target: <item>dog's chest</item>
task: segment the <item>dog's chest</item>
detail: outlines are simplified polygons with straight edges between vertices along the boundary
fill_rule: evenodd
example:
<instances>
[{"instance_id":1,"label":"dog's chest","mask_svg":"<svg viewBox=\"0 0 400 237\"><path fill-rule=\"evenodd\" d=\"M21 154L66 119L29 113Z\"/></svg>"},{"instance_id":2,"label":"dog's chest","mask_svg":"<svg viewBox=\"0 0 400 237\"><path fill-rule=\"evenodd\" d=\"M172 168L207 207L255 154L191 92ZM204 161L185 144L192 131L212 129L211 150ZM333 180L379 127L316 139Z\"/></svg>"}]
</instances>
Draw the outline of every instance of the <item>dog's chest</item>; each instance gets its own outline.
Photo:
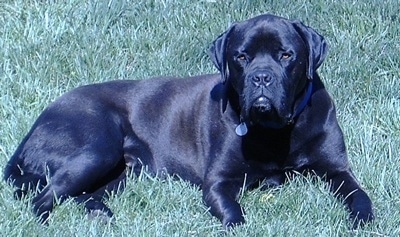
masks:
<instances>
[{"instance_id":1,"label":"dog's chest","mask_svg":"<svg viewBox=\"0 0 400 237\"><path fill-rule=\"evenodd\" d=\"M262 132L256 131L258 132L250 132L247 136L243 137L242 144L242 150L244 158L249 164L253 164L259 168L257 169L270 170L283 170L287 163L289 155L290 149L290 135L288 132L284 131L279 132L275 131L266 131Z\"/></svg>"}]
</instances>

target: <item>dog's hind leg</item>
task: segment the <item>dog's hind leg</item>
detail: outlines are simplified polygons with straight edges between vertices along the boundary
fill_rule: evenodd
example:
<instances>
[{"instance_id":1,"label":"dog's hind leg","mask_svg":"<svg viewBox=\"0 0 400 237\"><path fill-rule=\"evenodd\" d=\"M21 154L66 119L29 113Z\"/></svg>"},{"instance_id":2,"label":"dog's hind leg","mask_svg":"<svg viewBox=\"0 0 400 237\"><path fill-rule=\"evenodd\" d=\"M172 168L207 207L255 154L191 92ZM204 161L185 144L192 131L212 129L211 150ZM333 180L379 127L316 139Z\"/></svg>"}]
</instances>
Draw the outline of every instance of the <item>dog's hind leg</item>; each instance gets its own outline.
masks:
<instances>
[{"instance_id":1,"label":"dog's hind leg","mask_svg":"<svg viewBox=\"0 0 400 237\"><path fill-rule=\"evenodd\" d=\"M80 203L84 203L87 210L103 210L108 216L112 216L111 212L102 201L103 196L108 191L116 190L120 184L125 178L125 163L124 159L115 159L117 162L106 164L95 160L85 159L81 157L76 157L69 160L65 167L61 166L52 173L50 172L47 185L32 201L34 211L43 223L46 222L53 207L55 202L61 203L68 198L73 198ZM84 164L81 162L85 160Z\"/></svg>"},{"instance_id":2,"label":"dog's hind leg","mask_svg":"<svg viewBox=\"0 0 400 237\"><path fill-rule=\"evenodd\" d=\"M89 218L99 218L105 222L109 222L113 215L112 211L108 208L104 202L104 199L114 191L121 191L125 188L126 182L126 171L122 170L117 178L112 177L112 174L107 181L107 184L90 193L83 193L73 199L78 203L82 203L87 211Z\"/></svg>"}]
</instances>

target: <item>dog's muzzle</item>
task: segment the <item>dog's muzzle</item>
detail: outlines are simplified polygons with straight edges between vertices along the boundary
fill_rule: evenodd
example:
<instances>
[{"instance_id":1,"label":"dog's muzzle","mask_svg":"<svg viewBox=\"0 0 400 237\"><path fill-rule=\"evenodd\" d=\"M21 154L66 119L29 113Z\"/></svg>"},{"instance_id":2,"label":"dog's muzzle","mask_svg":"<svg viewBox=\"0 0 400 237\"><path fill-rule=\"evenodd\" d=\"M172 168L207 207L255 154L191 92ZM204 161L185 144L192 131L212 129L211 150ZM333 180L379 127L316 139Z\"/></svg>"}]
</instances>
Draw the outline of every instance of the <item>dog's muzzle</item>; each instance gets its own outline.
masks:
<instances>
[{"instance_id":1,"label":"dog's muzzle","mask_svg":"<svg viewBox=\"0 0 400 237\"><path fill-rule=\"evenodd\" d=\"M278 113L272 105L271 101L267 97L263 96L258 97L253 103L250 110L251 123L257 123L265 127L274 128L276 129L284 127L284 126L293 124L296 117L298 117L305 108L307 104L310 100L313 92L313 81L309 79L307 83L306 89L302 99L298 105L293 108L293 113L289 114L283 118L279 117ZM237 126L235 131L237 135L242 136L246 135L248 131L247 122L243 120L243 117L241 117L241 123Z\"/></svg>"},{"instance_id":2,"label":"dog's muzzle","mask_svg":"<svg viewBox=\"0 0 400 237\"><path fill-rule=\"evenodd\" d=\"M259 124L265 127L275 128L279 128L284 126L286 121L280 117L277 111L272 104L272 103L268 98L264 96L260 96L253 102L250 111L250 121L253 123Z\"/></svg>"},{"instance_id":3,"label":"dog's muzzle","mask_svg":"<svg viewBox=\"0 0 400 237\"><path fill-rule=\"evenodd\" d=\"M286 125L283 118L281 118L272 103L270 99L263 95L261 95L252 102L247 110L242 110L241 119L241 123L237 126L235 131L237 135L242 136L246 135L248 131L247 125L253 126L257 124L267 128L280 128Z\"/></svg>"},{"instance_id":4,"label":"dog's muzzle","mask_svg":"<svg viewBox=\"0 0 400 237\"><path fill-rule=\"evenodd\" d=\"M270 102L266 97L262 96L255 101L252 107L257 111L255 112L264 113L269 113L267 112L271 111L272 107Z\"/></svg>"}]
</instances>

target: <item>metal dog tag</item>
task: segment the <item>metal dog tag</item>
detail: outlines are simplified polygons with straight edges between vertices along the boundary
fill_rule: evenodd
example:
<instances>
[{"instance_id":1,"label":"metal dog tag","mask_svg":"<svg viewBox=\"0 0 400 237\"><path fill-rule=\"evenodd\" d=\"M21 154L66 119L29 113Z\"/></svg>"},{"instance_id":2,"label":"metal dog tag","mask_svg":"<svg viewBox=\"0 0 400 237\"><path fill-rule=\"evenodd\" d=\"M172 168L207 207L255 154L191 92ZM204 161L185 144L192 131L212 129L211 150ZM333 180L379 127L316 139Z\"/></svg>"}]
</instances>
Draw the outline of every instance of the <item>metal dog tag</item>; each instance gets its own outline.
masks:
<instances>
[{"instance_id":1,"label":"metal dog tag","mask_svg":"<svg viewBox=\"0 0 400 237\"><path fill-rule=\"evenodd\" d=\"M248 130L248 129L245 123L243 122L241 123L236 127L235 131L238 136L243 136L247 134Z\"/></svg>"}]
</instances>

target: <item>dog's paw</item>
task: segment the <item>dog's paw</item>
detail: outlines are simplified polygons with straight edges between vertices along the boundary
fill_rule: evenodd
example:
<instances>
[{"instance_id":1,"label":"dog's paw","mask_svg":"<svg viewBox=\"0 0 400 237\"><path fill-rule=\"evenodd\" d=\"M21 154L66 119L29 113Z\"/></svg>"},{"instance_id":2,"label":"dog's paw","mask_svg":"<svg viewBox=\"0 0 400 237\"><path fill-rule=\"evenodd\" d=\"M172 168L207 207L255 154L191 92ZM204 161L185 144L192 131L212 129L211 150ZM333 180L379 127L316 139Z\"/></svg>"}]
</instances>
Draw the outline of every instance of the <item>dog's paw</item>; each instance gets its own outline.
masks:
<instances>
[{"instance_id":1,"label":"dog's paw","mask_svg":"<svg viewBox=\"0 0 400 237\"><path fill-rule=\"evenodd\" d=\"M113 218L106 212L102 210L89 210L87 214L88 219L93 220L100 220L98 221L104 224L112 223Z\"/></svg>"},{"instance_id":2,"label":"dog's paw","mask_svg":"<svg viewBox=\"0 0 400 237\"><path fill-rule=\"evenodd\" d=\"M27 193L26 191L21 189L18 189L14 191L14 198L18 200L22 200L26 195Z\"/></svg>"},{"instance_id":3,"label":"dog's paw","mask_svg":"<svg viewBox=\"0 0 400 237\"><path fill-rule=\"evenodd\" d=\"M50 211L46 211L42 213L38 216L38 223L44 226L46 226L50 223L48 223L50 219Z\"/></svg>"},{"instance_id":4,"label":"dog's paw","mask_svg":"<svg viewBox=\"0 0 400 237\"><path fill-rule=\"evenodd\" d=\"M223 225L226 230L230 230L237 226L241 225L245 223L244 217L242 216L237 216L235 217L227 218L223 220Z\"/></svg>"},{"instance_id":5,"label":"dog's paw","mask_svg":"<svg viewBox=\"0 0 400 237\"><path fill-rule=\"evenodd\" d=\"M85 202L85 206L87 214L87 217L92 220L98 220L102 223L107 224L113 221L113 214L112 212L102 201L89 200Z\"/></svg>"},{"instance_id":6,"label":"dog's paw","mask_svg":"<svg viewBox=\"0 0 400 237\"><path fill-rule=\"evenodd\" d=\"M367 224L372 222L375 218L373 212L372 203L370 199L366 193L362 190L360 189L356 192L355 192L349 200L352 200L349 205L350 211L350 218L353 224L353 229L361 228Z\"/></svg>"},{"instance_id":7,"label":"dog's paw","mask_svg":"<svg viewBox=\"0 0 400 237\"><path fill-rule=\"evenodd\" d=\"M355 229L361 228L365 226L366 224L370 223L375 219L374 215L372 211L367 211L369 212L363 212L351 213L350 219L351 218L353 224L352 228Z\"/></svg>"}]
</instances>

